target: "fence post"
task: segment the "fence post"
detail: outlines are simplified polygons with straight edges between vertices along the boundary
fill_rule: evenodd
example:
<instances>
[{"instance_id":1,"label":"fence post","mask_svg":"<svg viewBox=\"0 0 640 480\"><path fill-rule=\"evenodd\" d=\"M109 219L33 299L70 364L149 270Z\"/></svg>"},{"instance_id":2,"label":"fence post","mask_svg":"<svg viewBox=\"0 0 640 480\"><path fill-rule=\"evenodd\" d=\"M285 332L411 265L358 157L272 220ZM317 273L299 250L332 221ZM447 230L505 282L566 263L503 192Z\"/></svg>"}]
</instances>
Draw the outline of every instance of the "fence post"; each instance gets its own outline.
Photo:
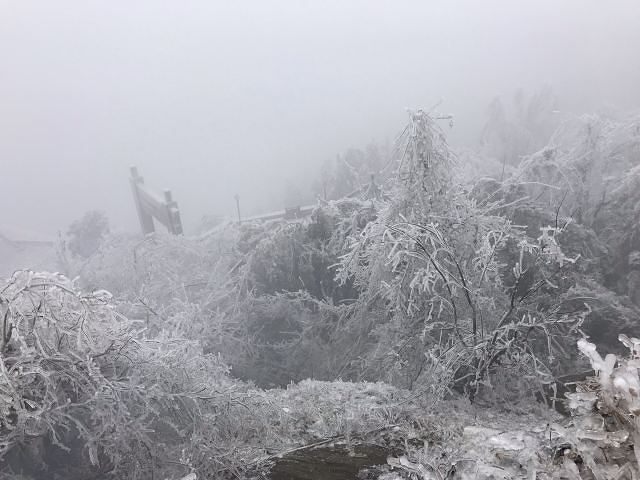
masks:
<instances>
[{"instance_id":1,"label":"fence post","mask_svg":"<svg viewBox=\"0 0 640 480\"><path fill-rule=\"evenodd\" d=\"M144 183L144 179L138 173L137 167L131 165L130 169L131 175L130 181L135 204L138 217L143 234L153 233L155 229L152 216L144 210L141 203L139 189L139 185Z\"/></svg>"},{"instance_id":2,"label":"fence post","mask_svg":"<svg viewBox=\"0 0 640 480\"><path fill-rule=\"evenodd\" d=\"M177 202L172 199L172 195L171 190L167 189L164 191L164 195L167 211L168 216L170 223L169 231L175 235L179 235L183 234L183 230L179 211L178 207Z\"/></svg>"}]
</instances>

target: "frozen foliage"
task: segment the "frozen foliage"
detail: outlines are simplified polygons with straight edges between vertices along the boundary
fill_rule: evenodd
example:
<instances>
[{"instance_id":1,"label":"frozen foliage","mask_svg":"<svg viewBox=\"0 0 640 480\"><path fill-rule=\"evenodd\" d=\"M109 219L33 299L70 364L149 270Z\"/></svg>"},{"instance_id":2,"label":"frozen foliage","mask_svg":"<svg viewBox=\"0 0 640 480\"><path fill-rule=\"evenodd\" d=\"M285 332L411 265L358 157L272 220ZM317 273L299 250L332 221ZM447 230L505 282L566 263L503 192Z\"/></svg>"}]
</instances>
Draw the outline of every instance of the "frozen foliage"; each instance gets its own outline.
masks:
<instances>
[{"instance_id":1,"label":"frozen foliage","mask_svg":"<svg viewBox=\"0 0 640 480\"><path fill-rule=\"evenodd\" d=\"M520 165L510 182L525 182L527 195L552 209L562 209L562 212L575 218L578 222L592 225L596 222L604 207L629 176L633 176L633 168L640 163L640 120L636 117L619 120L606 119L594 114L565 120L551 137L547 146L527 157Z\"/></svg>"},{"instance_id":2,"label":"frozen foliage","mask_svg":"<svg viewBox=\"0 0 640 480\"><path fill-rule=\"evenodd\" d=\"M629 354L623 357L608 353L604 358L598 353L595 345L583 339L578 342L578 348L589 361L597 376L579 384L577 392L569 395L569 405L574 415L571 425L563 427L557 425L553 426L571 446L563 451L563 463L569 478L590 478L603 479L637 478L639 472L640 448L640 424L638 418L640 411L640 340L620 334L620 340L628 349Z\"/></svg>"},{"instance_id":3,"label":"frozen foliage","mask_svg":"<svg viewBox=\"0 0 640 480\"><path fill-rule=\"evenodd\" d=\"M335 200L349 196L353 197L373 179L380 184L384 183L392 172L388 160L389 154L388 147L370 143L364 150L350 149L342 155L338 155L334 161L325 161L321 167L318 178L314 183L313 188L316 194L324 200Z\"/></svg>"},{"instance_id":4,"label":"frozen foliage","mask_svg":"<svg viewBox=\"0 0 640 480\"><path fill-rule=\"evenodd\" d=\"M543 478L596 479L601 480L638 478L640 461L639 449L640 439L638 415L640 408L640 340L620 334L620 340L629 352L624 356L608 354L602 358L595 345L584 339L578 341L578 349L591 363L596 375L578 383L576 392L567 395L572 417L566 419L525 414L514 417L504 413L480 412L474 422L470 417L458 416L465 424L462 434L441 443L435 448L410 448L404 456L388 459L393 472L402 474L392 478L412 478L411 474L421 478ZM445 457L447 462L436 463L435 459Z\"/></svg>"},{"instance_id":5,"label":"frozen foliage","mask_svg":"<svg viewBox=\"0 0 640 480\"><path fill-rule=\"evenodd\" d=\"M217 357L203 355L197 344L165 334L147 338L143 322L129 320L116 312L108 292L101 290L88 294L81 293L72 282L62 275L23 271L15 274L0 290L0 307L2 311L2 335L0 371L1 454L7 466L37 475L47 470L64 474L66 478L83 477L87 471L118 476L127 472L128 478L146 478L154 472L176 468L164 462L172 459L177 462L184 444L202 428L202 416L213 414L218 403L229 404L226 392L235 385L226 376L227 369Z\"/></svg>"},{"instance_id":6,"label":"frozen foliage","mask_svg":"<svg viewBox=\"0 0 640 480\"><path fill-rule=\"evenodd\" d=\"M557 98L550 87L544 87L528 98L522 90L516 91L510 102L505 102L499 97L494 99L488 107L487 112L488 118L481 135L481 153L486 157L493 158L506 167L517 165L522 157L538 150L545 145L558 124L560 115L557 111Z\"/></svg>"},{"instance_id":7,"label":"frozen foliage","mask_svg":"<svg viewBox=\"0 0 640 480\"><path fill-rule=\"evenodd\" d=\"M568 312L561 308L562 300L542 306L530 297L558 289L554 279L576 261L563 253L556 238L561 228L544 226L535 238L530 238L498 212L505 207L502 203L478 199L463 188L453 176L455 161L433 119L425 111L410 112L410 121L397 143L398 161L397 181L388 198L375 205L376 218L350 236L351 246L341 260L338 278L343 281L352 280L361 293L350 321L358 322L380 341L369 359L370 364L388 375L384 378L411 386L416 382L430 385L443 395L447 385L469 387L476 392L489 378L491 372L503 365L533 378L549 376L563 338L580 324L584 312L579 308ZM511 260L507 254L515 249L519 256Z\"/></svg>"}]
</instances>

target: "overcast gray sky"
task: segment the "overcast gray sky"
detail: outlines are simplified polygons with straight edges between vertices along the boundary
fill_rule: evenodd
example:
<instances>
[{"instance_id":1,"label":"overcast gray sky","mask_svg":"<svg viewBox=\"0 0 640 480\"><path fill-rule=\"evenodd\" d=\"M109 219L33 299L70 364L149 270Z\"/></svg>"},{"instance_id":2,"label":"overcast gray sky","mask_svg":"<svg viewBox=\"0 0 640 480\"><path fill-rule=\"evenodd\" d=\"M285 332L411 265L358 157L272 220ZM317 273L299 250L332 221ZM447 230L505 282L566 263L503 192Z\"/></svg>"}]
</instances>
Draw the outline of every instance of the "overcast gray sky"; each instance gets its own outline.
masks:
<instances>
[{"instance_id":1,"label":"overcast gray sky","mask_svg":"<svg viewBox=\"0 0 640 480\"><path fill-rule=\"evenodd\" d=\"M246 213L261 211L278 203L284 178L303 178L320 163L351 146L363 146L370 141L391 139L403 123L406 107L428 107L441 100L440 111L456 115L456 126L450 131L452 144L475 142L487 103L497 94L509 96L518 87L531 91L546 83L553 87L565 108L585 112L607 102L629 110L640 107L640 0L530 0L406 1L400 0L176 1L0 0L0 200L3 206L0 222L53 233L89 209L105 209L117 227L137 227L127 178L129 165L136 163L150 185L172 188L188 227L206 213L233 213L233 193L239 193Z\"/></svg>"}]
</instances>

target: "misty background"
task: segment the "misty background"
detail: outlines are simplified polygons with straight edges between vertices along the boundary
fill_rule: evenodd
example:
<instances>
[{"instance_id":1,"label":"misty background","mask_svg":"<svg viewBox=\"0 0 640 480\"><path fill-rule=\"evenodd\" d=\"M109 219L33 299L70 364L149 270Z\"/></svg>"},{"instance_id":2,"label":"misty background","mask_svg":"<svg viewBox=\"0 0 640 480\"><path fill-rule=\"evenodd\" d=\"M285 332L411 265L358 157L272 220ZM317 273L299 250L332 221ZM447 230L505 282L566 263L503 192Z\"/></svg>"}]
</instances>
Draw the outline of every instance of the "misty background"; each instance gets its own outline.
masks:
<instances>
[{"instance_id":1,"label":"misty background","mask_svg":"<svg viewBox=\"0 0 640 480\"><path fill-rule=\"evenodd\" d=\"M150 187L171 188L180 208L187 233L204 214L235 215L234 194L239 193L244 215L282 208L285 182L294 182L306 193L321 163L352 147L392 140L405 119L405 107L433 107L455 117L455 126L446 128L451 145L477 145L489 102L498 94L508 99L518 87L530 93L548 84L559 98L559 109L579 113L604 107L628 110L640 108L640 2L632 0L605 2L591 0L510 2L506 1L324 1L163 2L149 0L126 2L68 1L0 1L0 200L5 207L1 223L52 234L92 208L106 211L115 229L138 229L128 178L128 166L136 164Z\"/></svg>"}]
</instances>

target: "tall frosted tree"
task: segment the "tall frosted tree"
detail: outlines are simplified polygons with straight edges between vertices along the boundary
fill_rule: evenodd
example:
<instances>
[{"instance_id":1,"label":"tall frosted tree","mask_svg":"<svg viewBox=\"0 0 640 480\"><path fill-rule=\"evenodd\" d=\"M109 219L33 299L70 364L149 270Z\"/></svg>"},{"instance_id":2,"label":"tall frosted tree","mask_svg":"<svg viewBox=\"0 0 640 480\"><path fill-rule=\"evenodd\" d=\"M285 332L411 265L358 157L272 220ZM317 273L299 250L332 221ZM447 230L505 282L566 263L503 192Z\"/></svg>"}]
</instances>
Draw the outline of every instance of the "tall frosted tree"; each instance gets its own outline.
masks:
<instances>
[{"instance_id":1,"label":"tall frosted tree","mask_svg":"<svg viewBox=\"0 0 640 480\"><path fill-rule=\"evenodd\" d=\"M549 230L532 243L499 212L505 205L472 194L456 181L456 160L434 118L422 110L409 112L409 122L399 137L396 146L396 180L390 192L376 203L377 217L352 237L349 252L342 257L338 276L343 281L351 280L362 292L353 308L352 321L355 328L361 328L361 342L379 342L369 360L370 367L386 372L391 378L411 385L430 374L436 384L477 384L509 353L516 329L537 328L542 315L523 322L518 295L525 295L518 286L524 273L532 273L532 264L562 262L562 254L555 240L555 230ZM509 266L513 273L506 268L506 253L509 247L521 253Z\"/></svg>"}]
</instances>

